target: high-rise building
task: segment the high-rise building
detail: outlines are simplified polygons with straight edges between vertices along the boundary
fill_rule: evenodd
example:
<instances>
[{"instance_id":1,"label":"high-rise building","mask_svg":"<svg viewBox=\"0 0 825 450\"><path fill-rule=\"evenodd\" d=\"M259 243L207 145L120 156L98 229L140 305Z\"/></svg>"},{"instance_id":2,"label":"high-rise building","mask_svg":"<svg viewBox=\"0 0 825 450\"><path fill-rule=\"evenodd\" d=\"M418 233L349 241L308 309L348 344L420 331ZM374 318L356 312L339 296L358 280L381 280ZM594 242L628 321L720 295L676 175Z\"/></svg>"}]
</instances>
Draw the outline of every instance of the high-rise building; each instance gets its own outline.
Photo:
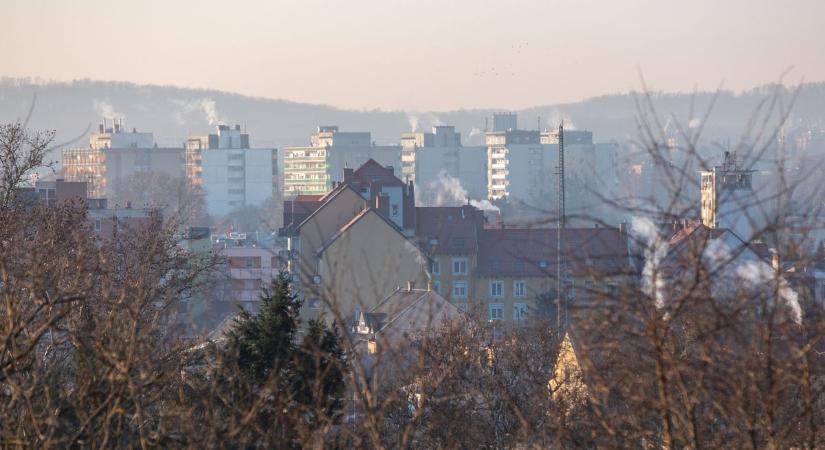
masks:
<instances>
[{"instance_id":1,"label":"high-rise building","mask_svg":"<svg viewBox=\"0 0 825 450\"><path fill-rule=\"evenodd\" d=\"M319 126L317 130L310 138L310 145L306 147L288 147L284 149L284 195L291 196L302 194L322 194L330 190L334 181L342 181L344 168L355 168L372 159L384 166L392 167L395 174L400 176L400 163L401 147L395 145L383 146L373 145L370 132L341 132L337 126Z\"/></svg>"},{"instance_id":2,"label":"high-rise building","mask_svg":"<svg viewBox=\"0 0 825 450\"><path fill-rule=\"evenodd\" d=\"M541 144L539 130L527 130L512 129L505 131L491 131L486 134L487 152L487 181L488 199L495 200L507 197L532 207L547 206L540 204L548 199L552 192L554 179L553 175L556 162L557 144Z\"/></svg>"},{"instance_id":3,"label":"high-rise building","mask_svg":"<svg viewBox=\"0 0 825 450\"><path fill-rule=\"evenodd\" d=\"M124 131L122 120L113 121L112 127L108 128L108 121L104 118L104 123L99 126L98 132L91 134L88 147L63 149L62 154L63 176L68 181L87 182L89 198L101 198L113 195L118 183L135 173L146 172L163 172L173 177L183 177L183 147L165 148L156 146L152 132Z\"/></svg>"},{"instance_id":4,"label":"high-rise building","mask_svg":"<svg viewBox=\"0 0 825 450\"><path fill-rule=\"evenodd\" d=\"M273 148L249 148L249 135L241 132L240 124L235 126L219 125L216 133L203 136L194 136L187 139L185 157L186 174L190 183L197 186L202 186L205 197L207 212L214 215L226 215L235 208L248 205L258 205L271 198L279 196L277 169L277 150Z\"/></svg>"},{"instance_id":5,"label":"high-rise building","mask_svg":"<svg viewBox=\"0 0 825 450\"><path fill-rule=\"evenodd\" d=\"M754 237L754 226L758 218L753 207L757 207L753 187L753 171L740 166L735 155L729 152L724 152L723 163L701 172L700 196L701 200L701 218L703 225L712 228L728 228L747 243Z\"/></svg>"},{"instance_id":6,"label":"high-rise building","mask_svg":"<svg viewBox=\"0 0 825 450\"><path fill-rule=\"evenodd\" d=\"M462 147L460 132L455 132L454 126L434 126L431 133L403 133L401 139L401 175L403 179L414 182L419 188L419 193L424 194L433 189L446 176L459 180L468 197L475 199L487 198L487 188L485 176L487 169L487 148L482 146Z\"/></svg>"}]
</instances>

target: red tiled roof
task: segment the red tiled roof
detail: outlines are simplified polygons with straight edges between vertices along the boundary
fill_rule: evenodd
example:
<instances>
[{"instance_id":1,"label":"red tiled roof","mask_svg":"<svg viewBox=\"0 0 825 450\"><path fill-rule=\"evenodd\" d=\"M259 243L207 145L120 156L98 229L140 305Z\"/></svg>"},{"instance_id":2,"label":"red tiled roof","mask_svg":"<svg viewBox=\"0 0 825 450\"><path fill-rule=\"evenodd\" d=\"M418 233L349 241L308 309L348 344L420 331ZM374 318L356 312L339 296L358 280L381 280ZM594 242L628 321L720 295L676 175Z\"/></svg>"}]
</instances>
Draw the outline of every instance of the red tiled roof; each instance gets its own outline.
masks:
<instances>
[{"instance_id":1,"label":"red tiled roof","mask_svg":"<svg viewBox=\"0 0 825 450\"><path fill-rule=\"evenodd\" d=\"M521 229L505 228L483 230L480 241L477 274L481 276L526 277L555 276L557 257L557 229ZM627 244L627 237L616 228L567 228L563 230L563 252L567 268L574 277L584 276L589 274L614 275L632 272Z\"/></svg>"},{"instance_id":2,"label":"red tiled roof","mask_svg":"<svg viewBox=\"0 0 825 450\"><path fill-rule=\"evenodd\" d=\"M420 241L419 245L431 254L446 254L467 255L475 253L478 245L478 235L484 224L483 212L469 205L453 207L416 207L416 235Z\"/></svg>"}]
</instances>

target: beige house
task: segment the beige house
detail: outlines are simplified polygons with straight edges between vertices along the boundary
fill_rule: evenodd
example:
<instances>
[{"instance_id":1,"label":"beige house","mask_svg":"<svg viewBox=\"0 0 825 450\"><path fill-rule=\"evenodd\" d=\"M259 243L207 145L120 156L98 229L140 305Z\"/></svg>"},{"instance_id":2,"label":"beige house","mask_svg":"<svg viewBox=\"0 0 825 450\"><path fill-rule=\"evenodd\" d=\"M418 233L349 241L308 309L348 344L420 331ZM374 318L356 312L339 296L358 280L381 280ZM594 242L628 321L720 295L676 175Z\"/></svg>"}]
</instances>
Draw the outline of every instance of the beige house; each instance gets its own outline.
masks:
<instances>
[{"instance_id":1,"label":"beige house","mask_svg":"<svg viewBox=\"0 0 825 450\"><path fill-rule=\"evenodd\" d=\"M415 286L425 286L429 283L426 271L427 260L421 251L411 242L387 219L371 207L362 211L333 235L316 251L315 256L319 270L312 289L306 289L318 295L321 302L321 309L327 316L340 319L356 310L363 311L374 307L390 292L409 283Z\"/></svg>"},{"instance_id":2,"label":"beige house","mask_svg":"<svg viewBox=\"0 0 825 450\"><path fill-rule=\"evenodd\" d=\"M427 259L390 219L379 213L378 209L348 184L341 184L318 200L320 206L298 225L289 229L289 269L292 274L295 292L303 301L301 316L304 321L323 317L327 320L342 320L356 308L364 311L375 305L391 291L410 282L423 287L428 281L426 270Z\"/></svg>"}]
</instances>

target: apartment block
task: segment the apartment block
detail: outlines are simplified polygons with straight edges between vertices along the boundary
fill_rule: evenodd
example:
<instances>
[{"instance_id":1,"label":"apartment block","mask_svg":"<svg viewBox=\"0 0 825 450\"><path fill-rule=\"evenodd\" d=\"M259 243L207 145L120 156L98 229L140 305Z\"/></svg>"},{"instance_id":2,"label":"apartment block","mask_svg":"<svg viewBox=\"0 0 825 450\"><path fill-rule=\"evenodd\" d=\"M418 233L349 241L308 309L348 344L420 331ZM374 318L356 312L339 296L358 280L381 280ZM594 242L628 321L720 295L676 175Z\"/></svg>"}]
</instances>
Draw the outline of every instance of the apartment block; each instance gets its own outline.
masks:
<instances>
[{"instance_id":1,"label":"apartment block","mask_svg":"<svg viewBox=\"0 0 825 450\"><path fill-rule=\"evenodd\" d=\"M484 175L487 171L487 148L482 146L462 146L460 133L456 132L454 126L434 126L431 133L406 133L401 135L401 178L414 182L418 186L420 193L429 192L436 189L439 183L443 183L445 176L458 180L471 199L483 199L487 197L487 187Z\"/></svg>"},{"instance_id":2,"label":"apartment block","mask_svg":"<svg viewBox=\"0 0 825 450\"><path fill-rule=\"evenodd\" d=\"M383 166L392 167L396 175L400 174L401 147L393 145L387 146L375 145L369 132L341 132L337 126L319 126L316 132L311 135L309 147L288 147L284 149L284 196L292 196L302 194L323 194L331 190L333 181L342 181L344 168L357 168L371 158Z\"/></svg>"},{"instance_id":3,"label":"apartment block","mask_svg":"<svg viewBox=\"0 0 825 450\"><path fill-rule=\"evenodd\" d=\"M207 212L213 215L226 215L236 208L249 205L258 205L269 199L280 195L278 181L277 150L273 148L249 148L249 135L241 131L240 125L233 126L219 125L216 134L189 137L186 144L185 167L187 178L191 184L202 187L205 196Z\"/></svg>"},{"instance_id":4,"label":"apartment block","mask_svg":"<svg viewBox=\"0 0 825 450\"><path fill-rule=\"evenodd\" d=\"M67 181L86 182L88 186L88 197L93 198L101 198L113 195L119 183L136 174L144 172L161 172L175 178L184 176L184 147L158 147L154 141L153 134L149 132L139 132L134 128L130 131L123 130L123 120L112 121L112 126L108 127L108 121L104 119L104 123L99 125L98 132L91 134L88 147L68 148L62 149L62 160L63 176Z\"/></svg>"}]
</instances>

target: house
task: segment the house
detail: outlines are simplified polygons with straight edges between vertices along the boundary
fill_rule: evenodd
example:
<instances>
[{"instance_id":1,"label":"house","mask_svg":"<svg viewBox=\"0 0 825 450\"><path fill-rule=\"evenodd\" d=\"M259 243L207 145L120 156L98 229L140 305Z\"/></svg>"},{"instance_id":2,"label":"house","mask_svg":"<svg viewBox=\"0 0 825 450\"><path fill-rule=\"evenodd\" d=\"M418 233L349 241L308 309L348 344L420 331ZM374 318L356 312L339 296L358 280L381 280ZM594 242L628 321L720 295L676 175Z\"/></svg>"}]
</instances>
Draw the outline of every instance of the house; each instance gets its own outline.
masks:
<instances>
[{"instance_id":1,"label":"house","mask_svg":"<svg viewBox=\"0 0 825 450\"><path fill-rule=\"evenodd\" d=\"M781 269L765 258L761 245L747 243L731 230L723 228L710 228L702 224L696 224L680 231L666 243L667 254L659 261L649 260L643 273L642 284L656 285L655 297L657 304L665 304L672 301L693 298L713 299L717 307L727 304L734 310L744 301L751 301L754 307L748 309L755 312L762 303L758 299L776 292L789 315L787 317L797 322L801 320L802 313L798 294L789 284ZM660 279L651 281L653 275Z\"/></svg>"},{"instance_id":2,"label":"house","mask_svg":"<svg viewBox=\"0 0 825 450\"><path fill-rule=\"evenodd\" d=\"M280 232L288 238L288 269L293 275L293 287L300 298L304 300L301 315L306 320L322 317L341 320L355 308L365 310L375 305L396 287L412 282L419 286L427 285L428 280L426 270L428 263L425 255L406 237L399 224L404 225L404 216L392 218L390 205L397 201L403 211L403 201L406 185L382 181L376 175L382 174L369 163L348 174L348 182L338 183L333 190L319 198L306 201L305 211L312 211L296 226L296 217L285 217L285 226ZM384 195L385 189L399 188ZM285 211L291 207L287 202Z\"/></svg>"},{"instance_id":3,"label":"house","mask_svg":"<svg viewBox=\"0 0 825 450\"><path fill-rule=\"evenodd\" d=\"M432 289L449 301L465 309L469 298L474 298L474 286L473 279L477 265L479 238L484 228L485 218L482 211L469 205L454 207L416 207L416 227L415 234L418 246L424 251L431 260L430 271L432 279Z\"/></svg>"},{"instance_id":4,"label":"house","mask_svg":"<svg viewBox=\"0 0 825 450\"><path fill-rule=\"evenodd\" d=\"M489 320L517 323L524 321L532 314L555 317L557 281L558 230L554 228L504 228L487 228L481 233L473 289L475 296L467 306L476 314ZM629 253L627 236L617 228L598 227L594 228L564 228L562 252L564 294L570 303L583 306L604 296L617 296L622 286L635 282L635 272Z\"/></svg>"},{"instance_id":5,"label":"house","mask_svg":"<svg viewBox=\"0 0 825 450\"><path fill-rule=\"evenodd\" d=\"M361 363L373 385L415 363L417 355L414 349L424 339L454 327L466 328L471 323L469 317L434 291L428 289L414 288L411 283L405 287L397 289L369 310L356 310L351 314L349 324L356 350Z\"/></svg>"}]
</instances>

